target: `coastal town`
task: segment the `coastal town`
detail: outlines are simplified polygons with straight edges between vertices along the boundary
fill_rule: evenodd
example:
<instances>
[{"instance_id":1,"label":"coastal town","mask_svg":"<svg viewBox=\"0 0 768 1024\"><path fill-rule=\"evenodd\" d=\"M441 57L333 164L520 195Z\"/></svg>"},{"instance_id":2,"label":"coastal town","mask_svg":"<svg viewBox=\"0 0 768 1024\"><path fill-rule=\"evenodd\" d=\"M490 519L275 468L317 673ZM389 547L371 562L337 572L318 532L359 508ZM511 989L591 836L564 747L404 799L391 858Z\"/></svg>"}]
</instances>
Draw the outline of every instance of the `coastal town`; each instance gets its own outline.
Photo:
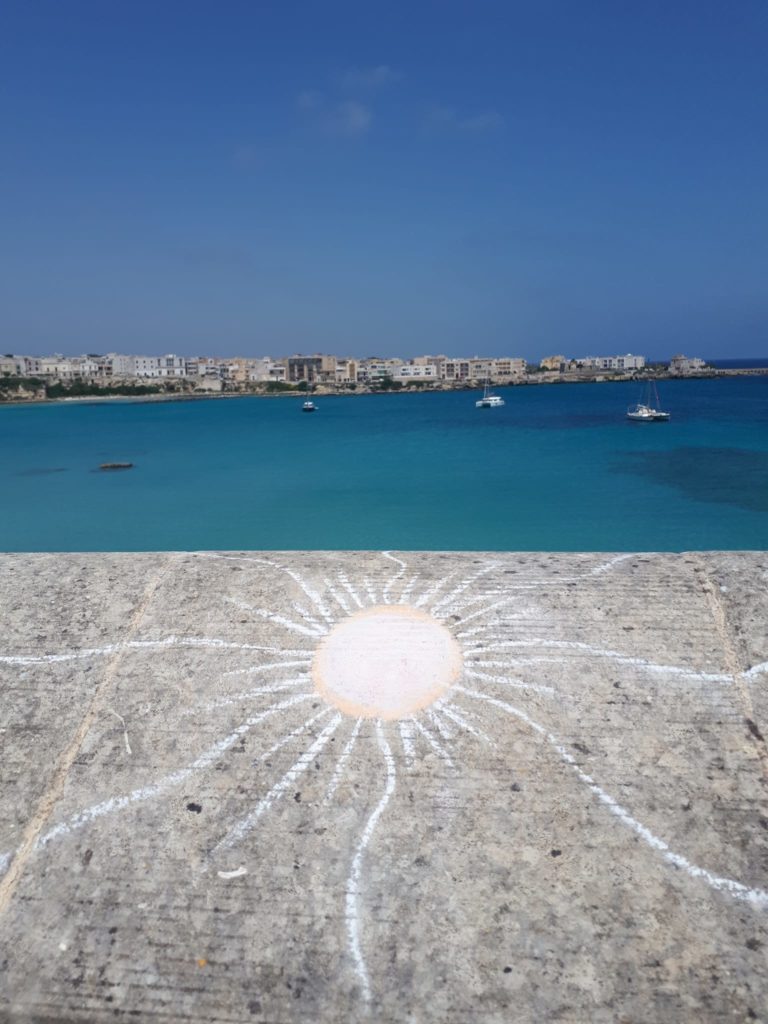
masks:
<instances>
[{"instance_id":1,"label":"coastal town","mask_svg":"<svg viewBox=\"0 0 768 1024\"><path fill-rule=\"evenodd\" d=\"M638 379L643 377L716 375L723 372L708 366L702 359L676 355L666 363L649 363L645 356L632 354L570 358L563 355L548 356L535 364L518 357L459 357L424 355L411 358L355 358L324 354L297 354L282 358L261 357L255 358L192 357L175 355L149 356L112 353L98 354L35 356L8 354L0 357L0 401L27 401L109 395L153 395L182 396L226 394L261 394L274 395L311 390L316 393L367 393L416 389L450 390L481 387L487 384L512 385Z\"/></svg>"}]
</instances>

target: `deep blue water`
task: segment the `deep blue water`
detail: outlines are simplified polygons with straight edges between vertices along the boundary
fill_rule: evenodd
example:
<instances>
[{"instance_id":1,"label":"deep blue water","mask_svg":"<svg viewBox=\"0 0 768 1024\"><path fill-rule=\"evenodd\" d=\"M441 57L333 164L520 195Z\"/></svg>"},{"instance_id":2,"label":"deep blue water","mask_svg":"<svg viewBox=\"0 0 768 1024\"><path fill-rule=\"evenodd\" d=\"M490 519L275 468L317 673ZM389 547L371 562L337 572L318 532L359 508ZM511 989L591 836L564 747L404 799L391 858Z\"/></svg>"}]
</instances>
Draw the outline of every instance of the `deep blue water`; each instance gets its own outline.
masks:
<instances>
[{"instance_id":1,"label":"deep blue water","mask_svg":"<svg viewBox=\"0 0 768 1024\"><path fill-rule=\"evenodd\" d=\"M732 369L763 368L768 367L768 356L759 358L752 357L748 358L741 358L706 360L709 364L715 367L723 369Z\"/></svg>"},{"instance_id":2,"label":"deep blue water","mask_svg":"<svg viewBox=\"0 0 768 1024\"><path fill-rule=\"evenodd\" d=\"M640 398L637 383L571 384L500 389L507 402L502 410L476 410L474 392L317 398L318 413L302 415L298 399L243 399L157 403L72 403L0 408L0 548L7 550L308 549L658 550L768 548L768 377L670 381L662 385L662 404L672 412L671 423L635 424L623 418L626 406ZM101 461L134 461L133 470L109 473L96 470Z\"/></svg>"}]
</instances>

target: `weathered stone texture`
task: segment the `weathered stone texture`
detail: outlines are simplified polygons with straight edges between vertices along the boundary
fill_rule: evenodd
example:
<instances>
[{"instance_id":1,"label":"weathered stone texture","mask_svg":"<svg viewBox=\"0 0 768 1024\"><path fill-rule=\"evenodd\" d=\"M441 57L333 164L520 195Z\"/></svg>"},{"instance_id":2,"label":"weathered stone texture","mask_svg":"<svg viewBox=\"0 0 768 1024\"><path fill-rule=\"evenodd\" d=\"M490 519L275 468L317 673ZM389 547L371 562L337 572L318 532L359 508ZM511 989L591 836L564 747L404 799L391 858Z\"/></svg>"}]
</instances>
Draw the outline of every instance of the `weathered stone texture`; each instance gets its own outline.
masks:
<instances>
[{"instance_id":1,"label":"weathered stone texture","mask_svg":"<svg viewBox=\"0 0 768 1024\"><path fill-rule=\"evenodd\" d=\"M768 559L764 553L600 554L258 552L238 554L5 555L0 561L0 1020L21 1024L49 1021L337 1022L643 1022L768 1020ZM416 606L452 631L462 652L462 672L439 701L405 722L349 718L313 691L312 658L328 631L366 607ZM408 686L408 647L394 629L386 654L402 642L402 686ZM382 642L365 668L383 658Z\"/></svg>"}]
</instances>

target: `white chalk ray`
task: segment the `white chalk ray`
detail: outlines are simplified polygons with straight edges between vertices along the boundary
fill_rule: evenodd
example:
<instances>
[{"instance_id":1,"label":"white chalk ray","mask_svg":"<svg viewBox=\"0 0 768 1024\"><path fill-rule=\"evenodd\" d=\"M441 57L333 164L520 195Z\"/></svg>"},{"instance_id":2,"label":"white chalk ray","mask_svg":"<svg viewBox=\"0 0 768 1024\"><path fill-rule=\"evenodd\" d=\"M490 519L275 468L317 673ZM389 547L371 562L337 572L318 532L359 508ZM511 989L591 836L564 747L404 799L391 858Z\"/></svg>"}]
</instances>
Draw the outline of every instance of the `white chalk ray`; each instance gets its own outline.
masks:
<instances>
[{"instance_id":1,"label":"white chalk ray","mask_svg":"<svg viewBox=\"0 0 768 1024\"><path fill-rule=\"evenodd\" d=\"M455 601L462 594L474 583L485 575L498 568L498 562L493 562L484 566L473 574L461 581L461 583L441 599L435 602L431 607L432 614L440 617Z\"/></svg>"},{"instance_id":2,"label":"white chalk ray","mask_svg":"<svg viewBox=\"0 0 768 1024\"><path fill-rule=\"evenodd\" d=\"M329 580L325 579L324 584L328 592L335 601L347 615L351 613L350 605L347 602L335 588Z\"/></svg>"},{"instance_id":3,"label":"white chalk ray","mask_svg":"<svg viewBox=\"0 0 768 1024\"><path fill-rule=\"evenodd\" d=\"M303 620L321 631L324 629L323 624L304 607L295 601L291 603L292 607Z\"/></svg>"},{"instance_id":4,"label":"white chalk ray","mask_svg":"<svg viewBox=\"0 0 768 1024\"><path fill-rule=\"evenodd\" d=\"M421 577L420 572L413 575L404 588L397 603L402 604L408 604L415 585Z\"/></svg>"},{"instance_id":5,"label":"white chalk ray","mask_svg":"<svg viewBox=\"0 0 768 1024\"><path fill-rule=\"evenodd\" d=\"M262 665L253 665L238 669L228 670L222 674L221 679L238 676L259 674L265 671L277 669L296 668L310 667L312 662L310 656L305 658Z\"/></svg>"},{"instance_id":6,"label":"white chalk ray","mask_svg":"<svg viewBox=\"0 0 768 1024\"><path fill-rule=\"evenodd\" d=\"M277 654L302 654L307 652L286 650L280 647L238 643L215 638L195 637L181 637L172 635L161 639L151 640L134 640L105 645L97 648L88 648L62 653L35 655L0 655L0 664L17 665L21 666L72 661L110 655L122 650L158 649L174 647L193 647L234 650L250 652L254 651Z\"/></svg>"},{"instance_id":7,"label":"white chalk ray","mask_svg":"<svg viewBox=\"0 0 768 1024\"><path fill-rule=\"evenodd\" d=\"M445 576L438 580L439 581L426 591L421 594L413 603L414 607L418 608L422 607L432 600L448 582L458 574L458 570L454 569Z\"/></svg>"},{"instance_id":8,"label":"white chalk ray","mask_svg":"<svg viewBox=\"0 0 768 1024\"><path fill-rule=\"evenodd\" d=\"M405 561L393 555L388 551L383 551L382 556L396 563L400 566L399 570L393 574L385 585L383 591L383 603L387 604L391 603L389 597L392 586L403 576L407 569L407 565Z\"/></svg>"},{"instance_id":9,"label":"white chalk ray","mask_svg":"<svg viewBox=\"0 0 768 1024\"><path fill-rule=\"evenodd\" d=\"M245 555L234 555L215 552L200 552L200 556L251 563L270 566L282 572L294 581L310 601L317 609L320 614L328 623L332 623L333 619L327 607L322 600L321 596L295 571L272 560Z\"/></svg>"},{"instance_id":10,"label":"white chalk ray","mask_svg":"<svg viewBox=\"0 0 768 1024\"><path fill-rule=\"evenodd\" d=\"M346 573L341 570L338 570L337 577L341 586L345 589L357 606L358 608L362 609L364 605L359 595L352 585Z\"/></svg>"},{"instance_id":11,"label":"white chalk ray","mask_svg":"<svg viewBox=\"0 0 768 1024\"><path fill-rule=\"evenodd\" d=\"M581 770L573 757L556 737L519 708L480 692L457 686L456 690L467 696L490 704L519 719L547 741L565 763L613 815L669 863L685 871L691 878L703 880L715 890L725 892L736 899L746 901L758 907L768 907L768 892L757 888L752 888L735 880L715 875L672 850L669 845L636 819L587 774Z\"/></svg>"},{"instance_id":12,"label":"white chalk ray","mask_svg":"<svg viewBox=\"0 0 768 1024\"><path fill-rule=\"evenodd\" d=\"M324 797L324 804L329 803L335 793L343 774L345 767L354 747L363 719L359 717L355 723L353 730L339 757Z\"/></svg>"},{"instance_id":13,"label":"white chalk ray","mask_svg":"<svg viewBox=\"0 0 768 1024\"><path fill-rule=\"evenodd\" d=\"M258 697L280 693L309 683L309 678L307 674L276 683L236 693L207 702L195 705L180 712L181 717L188 717L218 709L228 707L248 701Z\"/></svg>"},{"instance_id":14,"label":"white chalk ray","mask_svg":"<svg viewBox=\"0 0 768 1024\"><path fill-rule=\"evenodd\" d=\"M454 622L451 628L456 632L457 637L463 635L456 631L458 628L463 626L467 623L496 609L508 605L512 602L517 600L517 596L507 596L484 607Z\"/></svg>"},{"instance_id":15,"label":"white chalk ray","mask_svg":"<svg viewBox=\"0 0 768 1024\"><path fill-rule=\"evenodd\" d=\"M556 695L559 692L554 688L549 686L536 684L520 679L506 675L504 676L493 675L488 673L475 671L467 667L465 662L463 673L464 677L493 682L511 688L518 690L535 692L543 695L550 696Z\"/></svg>"},{"instance_id":16,"label":"white chalk ray","mask_svg":"<svg viewBox=\"0 0 768 1024\"><path fill-rule=\"evenodd\" d=\"M449 604L442 606L439 615L443 618L450 616L452 617L461 618L467 610L483 602L487 603L493 599L497 599L503 596L508 596L505 591L494 588L473 596L460 596Z\"/></svg>"},{"instance_id":17,"label":"white chalk ray","mask_svg":"<svg viewBox=\"0 0 768 1024\"><path fill-rule=\"evenodd\" d=\"M230 848L245 838L255 826L259 819L283 794L310 765L327 743L342 721L341 714L335 714L333 719L323 730L311 745L285 774L270 790L254 809L232 827L227 834L212 850L213 855Z\"/></svg>"},{"instance_id":18,"label":"white chalk ray","mask_svg":"<svg viewBox=\"0 0 768 1024\"><path fill-rule=\"evenodd\" d=\"M639 657L625 655L619 652L580 642L529 638L525 640L502 641L482 645L482 653L491 653L502 650L530 648L548 648L581 651L646 671L679 676L702 682L715 682L730 685L733 681L733 676L729 674L704 672L682 666L661 665ZM562 664L567 664L569 659L562 659ZM478 660L473 664L482 664ZM536 655L537 659L541 660L541 656Z\"/></svg>"},{"instance_id":19,"label":"white chalk ray","mask_svg":"<svg viewBox=\"0 0 768 1024\"><path fill-rule=\"evenodd\" d=\"M361 984L364 999L369 1002L371 998L371 990L370 979L363 955L360 938L359 902L363 895L362 882L362 868L363 858L377 824L395 790L396 782L396 770L395 761L383 730L381 722L376 721L376 730L378 742L386 767L386 781L383 795L367 820L353 857L346 895L346 918L350 951L358 978Z\"/></svg>"},{"instance_id":20,"label":"white chalk ray","mask_svg":"<svg viewBox=\"0 0 768 1024\"><path fill-rule=\"evenodd\" d=\"M411 723L405 720L401 720L398 724L404 756L406 764L406 768L410 769L413 765L415 760L415 750L413 742L412 727Z\"/></svg>"},{"instance_id":21,"label":"white chalk ray","mask_svg":"<svg viewBox=\"0 0 768 1024\"><path fill-rule=\"evenodd\" d=\"M249 718L226 737L216 742L188 766L177 770L155 782L136 789L122 796L110 798L85 809L54 826L35 841L34 849L44 848L52 841L88 825L96 819L122 810L133 804L151 799L180 784L214 764L223 754L252 729L266 719L300 703L313 699L314 694L301 694L276 704L262 712Z\"/></svg>"},{"instance_id":22,"label":"white chalk ray","mask_svg":"<svg viewBox=\"0 0 768 1024\"><path fill-rule=\"evenodd\" d=\"M453 721L462 729L479 739L484 743L491 746L495 746L493 740L483 731L467 722L465 715L468 713L464 710L460 711L454 704L448 705L445 704L440 706L440 712L445 715Z\"/></svg>"},{"instance_id":23,"label":"white chalk ray","mask_svg":"<svg viewBox=\"0 0 768 1024\"><path fill-rule=\"evenodd\" d=\"M443 739L450 742L454 737L453 731L443 722L441 720L437 711L433 709L425 712L426 716L439 734Z\"/></svg>"},{"instance_id":24,"label":"white chalk ray","mask_svg":"<svg viewBox=\"0 0 768 1024\"><path fill-rule=\"evenodd\" d=\"M302 635L315 638L325 635L327 630L322 627L305 626L269 610L260 608L234 598L227 597L225 600L241 610L256 615L265 620Z\"/></svg>"},{"instance_id":25,"label":"white chalk ray","mask_svg":"<svg viewBox=\"0 0 768 1024\"><path fill-rule=\"evenodd\" d=\"M590 570L588 575L593 576L601 575L609 571L620 563L631 558L637 557L635 553L631 552L617 555L593 568Z\"/></svg>"},{"instance_id":26,"label":"white chalk ray","mask_svg":"<svg viewBox=\"0 0 768 1024\"><path fill-rule=\"evenodd\" d=\"M367 577L363 577L362 582L371 606L375 606L381 603L378 599L375 591L371 582Z\"/></svg>"},{"instance_id":27,"label":"white chalk ray","mask_svg":"<svg viewBox=\"0 0 768 1024\"><path fill-rule=\"evenodd\" d=\"M281 749L293 740L309 730L313 724L330 713L332 709L329 705L299 725L289 733L282 737L266 751L261 754L257 760L262 762L266 761L275 753Z\"/></svg>"},{"instance_id":28,"label":"white chalk ray","mask_svg":"<svg viewBox=\"0 0 768 1024\"><path fill-rule=\"evenodd\" d=\"M443 760L451 769L455 769L455 764L448 753L442 745L422 723L417 720L414 716L407 720L424 738L439 758Z\"/></svg>"}]
</instances>

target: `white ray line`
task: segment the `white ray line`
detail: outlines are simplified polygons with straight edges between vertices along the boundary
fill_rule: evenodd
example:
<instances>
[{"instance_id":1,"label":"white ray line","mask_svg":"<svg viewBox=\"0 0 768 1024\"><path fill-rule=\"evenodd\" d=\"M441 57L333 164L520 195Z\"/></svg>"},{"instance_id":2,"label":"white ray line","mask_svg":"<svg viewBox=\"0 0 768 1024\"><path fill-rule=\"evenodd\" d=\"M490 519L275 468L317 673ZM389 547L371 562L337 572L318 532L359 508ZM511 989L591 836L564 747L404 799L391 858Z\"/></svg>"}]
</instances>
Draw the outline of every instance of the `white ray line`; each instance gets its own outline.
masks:
<instances>
[{"instance_id":1,"label":"white ray line","mask_svg":"<svg viewBox=\"0 0 768 1024\"><path fill-rule=\"evenodd\" d=\"M230 670L222 674L221 678L223 679L235 676L258 674L265 671L278 668L309 667L312 663L312 658L301 658L303 659L252 666L241 669Z\"/></svg>"},{"instance_id":2,"label":"white ray line","mask_svg":"<svg viewBox=\"0 0 768 1024\"><path fill-rule=\"evenodd\" d=\"M421 574L418 573L413 575L408 583L401 593L398 603L401 604L407 604L411 594L417 581L421 578Z\"/></svg>"},{"instance_id":3,"label":"white ray line","mask_svg":"<svg viewBox=\"0 0 768 1024\"><path fill-rule=\"evenodd\" d=\"M501 599L469 615L459 619L451 628L455 630L459 626L463 626L468 622L497 608L517 599L511 596ZM457 636L463 636L463 634L456 633Z\"/></svg>"},{"instance_id":4,"label":"white ray line","mask_svg":"<svg viewBox=\"0 0 768 1024\"><path fill-rule=\"evenodd\" d=\"M454 569L443 578L438 581L433 587L423 593L419 598L414 601L414 607L420 607L427 603L432 598L454 577L458 574L458 569Z\"/></svg>"},{"instance_id":5,"label":"white ray line","mask_svg":"<svg viewBox=\"0 0 768 1024\"><path fill-rule=\"evenodd\" d=\"M447 751L417 719L409 717L408 721L421 733L437 754L441 758L446 762L451 769L455 768L454 763Z\"/></svg>"},{"instance_id":6,"label":"white ray line","mask_svg":"<svg viewBox=\"0 0 768 1024\"><path fill-rule=\"evenodd\" d=\"M617 564L625 560L636 557L636 553L632 552L614 556L614 557L589 571L589 576L596 576L607 572Z\"/></svg>"},{"instance_id":7,"label":"white ray line","mask_svg":"<svg viewBox=\"0 0 768 1024\"><path fill-rule=\"evenodd\" d=\"M323 624L301 605L297 602L292 602L292 607L300 616L304 620L322 631L324 629Z\"/></svg>"},{"instance_id":8,"label":"white ray line","mask_svg":"<svg viewBox=\"0 0 768 1024\"><path fill-rule=\"evenodd\" d=\"M353 729L352 733L343 750L339 758L326 791L323 803L327 804L331 799L334 794L342 776L344 767L351 753L362 723L362 718L358 718Z\"/></svg>"},{"instance_id":9,"label":"white ray line","mask_svg":"<svg viewBox=\"0 0 768 1024\"><path fill-rule=\"evenodd\" d=\"M217 552L199 552L200 556L227 560L244 561L249 563L265 565L275 568L289 576L300 588L305 595L317 609L322 617L329 623L333 621L332 617L320 597L298 573L271 560L239 555L229 555Z\"/></svg>"},{"instance_id":10,"label":"white ray line","mask_svg":"<svg viewBox=\"0 0 768 1024\"><path fill-rule=\"evenodd\" d=\"M363 577L362 582L364 586L371 605L375 606L380 603L377 598L376 592L374 590L371 583L367 577Z\"/></svg>"},{"instance_id":11,"label":"white ray line","mask_svg":"<svg viewBox=\"0 0 768 1024\"><path fill-rule=\"evenodd\" d=\"M473 636L486 633L491 631L495 633L497 632L497 626L490 624L480 625L472 629L455 633L455 636L460 639L464 639Z\"/></svg>"},{"instance_id":12,"label":"white ray line","mask_svg":"<svg viewBox=\"0 0 768 1024\"><path fill-rule=\"evenodd\" d=\"M112 709L107 709L108 713L117 718L122 723L124 742L127 755L132 755L132 751L129 740L126 723L124 717L120 715Z\"/></svg>"},{"instance_id":13,"label":"white ray line","mask_svg":"<svg viewBox=\"0 0 768 1024\"><path fill-rule=\"evenodd\" d=\"M388 551L383 551L382 556L398 564L400 568L396 573L392 575L387 583L384 587L383 594L383 601L387 604L391 603L389 599L389 595L391 588L404 574L407 568L407 564L399 558L393 555Z\"/></svg>"},{"instance_id":14,"label":"white ray line","mask_svg":"<svg viewBox=\"0 0 768 1024\"><path fill-rule=\"evenodd\" d=\"M524 681L513 677L503 676L495 676L488 673L481 672L477 672L467 668L465 663L464 675L471 678L499 683L512 688L525 691L531 691L552 696L559 692L552 687L530 683Z\"/></svg>"},{"instance_id":15,"label":"white ray line","mask_svg":"<svg viewBox=\"0 0 768 1024\"><path fill-rule=\"evenodd\" d=\"M748 669L741 674L748 679L754 676L768 671L768 661L755 665Z\"/></svg>"},{"instance_id":16,"label":"white ray line","mask_svg":"<svg viewBox=\"0 0 768 1024\"><path fill-rule=\"evenodd\" d=\"M430 721L438 732L445 740L449 741L453 739L454 734L440 719L438 714L434 710L430 710L426 712L426 714Z\"/></svg>"},{"instance_id":17,"label":"white ray line","mask_svg":"<svg viewBox=\"0 0 768 1024\"><path fill-rule=\"evenodd\" d=\"M266 761L269 757L291 741L302 734L310 728L312 724L331 712L332 708L328 706L301 724L288 734L279 740L267 751L261 754L257 761Z\"/></svg>"},{"instance_id":18,"label":"white ray line","mask_svg":"<svg viewBox=\"0 0 768 1024\"><path fill-rule=\"evenodd\" d=\"M327 630L321 627L307 627L293 621L275 613L232 598L225 598L226 601L236 606L241 610L250 612L259 616L267 621L274 623L292 631L306 636L315 637L326 635Z\"/></svg>"},{"instance_id":19,"label":"white ray line","mask_svg":"<svg viewBox=\"0 0 768 1024\"><path fill-rule=\"evenodd\" d=\"M488 735L481 730L476 728L466 721L455 705L448 706L442 705L440 711L465 730L488 745L495 746L495 745Z\"/></svg>"},{"instance_id":20,"label":"white ray line","mask_svg":"<svg viewBox=\"0 0 768 1024\"><path fill-rule=\"evenodd\" d=\"M246 691L233 694L202 704L181 711L180 717L187 717L213 710L234 705L258 696L274 694L296 687L309 681L307 674L272 685L264 686Z\"/></svg>"},{"instance_id":21,"label":"white ray line","mask_svg":"<svg viewBox=\"0 0 768 1024\"><path fill-rule=\"evenodd\" d=\"M682 667L656 664L642 658L624 655L619 652L600 648L596 646L576 641L558 641L542 639L529 639L517 641L508 641L483 645L483 652L492 652L497 650L535 647L536 648L550 648L583 651L629 665L650 671L683 676L707 682L718 682L729 684L733 683L733 676L723 673L708 673Z\"/></svg>"},{"instance_id":22,"label":"white ray line","mask_svg":"<svg viewBox=\"0 0 768 1024\"><path fill-rule=\"evenodd\" d=\"M433 614L440 615L440 609L448 606L474 583L484 575L498 568L498 562L494 562L483 567L472 575L464 580L448 594L434 604L430 609Z\"/></svg>"},{"instance_id":23,"label":"white ray line","mask_svg":"<svg viewBox=\"0 0 768 1024\"><path fill-rule=\"evenodd\" d=\"M582 771L575 760L556 737L518 708L478 692L455 686L456 690L476 699L487 702L520 719L547 741L577 776L612 814L673 866L683 869L690 877L704 879L714 890L726 892L734 898L746 901L761 907L768 905L768 892L751 888L744 884L728 878L717 876L691 862L681 855L674 852L666 842L658 837L636 819L604 790L587 774Z\"/></svg>"},{"instance_id":24,"label":"white ray line","mask_svg":"<svg viewBox=\"0 0 768 1024\"><path fill-rule=\"evenodd\" d=\"M396 766L391 750L383 732L381 722L377 721L376 726L378 742L386 765L387 775L385 789L381 799L367 821L354 855L347 887L346 902L346 916L350 950L355 966L356 972L362 986L364 999L369 1002L371 998L370 981L361 948L358 902L363 895L361 881L363 857L379 819L384 811L395 789L396 783Z\"/></svg>"},{"instance_id":25,"label":"white ray line","mask_svg":"<svg viewBox=\"0 0 768 1024\"><path fill-rule=\"evenodd\" d=\"M265 719L281 711L313 698L313 694L302 694L274 705L270 708L248 719L225 738L216 742L190 765L170 774L157 782L138 788L123 796L111 798L75 814L65 821L58 824L36 840L33 848L38 849L47 845L50 841L82 827L96 819L113 812L121 810L133 803L150 799L183 782L198 772L210 766L240 738Z\"/></svg>"},{"instance_id":26,"label":"white ray line","mask_svg":"<svg viewBox=\"0 0 768 1024\"><path fill-rule=\"evenodd\" d=\"M346 614L350 614L350 606L346 601L334 588L329 580L325 579L324 583L328 591L336 602Z\"/></svg>"},{"instance_id":27,"label":"white ray line","mask_svg":"<svg viewBox=\"0 0 768 1024\"><path fill-rule=\"evenodd\" d=\"M280 647L236 643L213 638L183 637L172 636L156 640L135 640L107 645L100 648L91 648L59 654L29 655L0 655L0 663L19 665L51 663L61 662L111 654L121 649L147 649L180 646L256 651L279 654L304 654L308 651L287 651Z\"/></svg>"},{"instance_id":28,"label":"white ray line","mask_svg":"<svg viewBox=\"0 0 768 1024\"><path fill-rule=\"evenodd\" d=\"M442 607L442 614L447 615L449 614L459 616L467 609L484 601L506 595L506 591L497 589L484 591L471 597L466 596L461 600L456 601Z\"/></svg>"},{"instance_id":29,"label":"white ray line","mask_svg":"<svg viewBox=\"0 0 768 1024\"><path fill-rule=\"evenodd\" d=\"M350 596L360 609L364 607L363 603L351 584L347 576L343 571L339 570L337 576L342 587L348 592Z\"/></svg>"},{"instance_id":30,"label":"white ray line","mask_svg":"<svg viewBox=\"0 0 768 1024\"><path fill-rule=\"evenodd\" d=\"M253 810L231 828L227 834L212 850L212 856L222 850L228 849L244 838L253 828L258 820L299 776L310 766L314 759L327 743L342 720L342 715L336 714L332 720L318 736L312 744L298 759L295 763L256 806Z\"/></svg>"},{"instance_id":31,"label":"white ray line","mask_svg":"<svg viewBox=\"0 0 768 1024\"><path fill-rule=\"evenodd\" d=\"M415 752L412 735L411 723L404 721L399 721L399 729L403 750L406 763L406 767L410 769L413 765L415 758Z\"/></svg>"}]
</instances>

